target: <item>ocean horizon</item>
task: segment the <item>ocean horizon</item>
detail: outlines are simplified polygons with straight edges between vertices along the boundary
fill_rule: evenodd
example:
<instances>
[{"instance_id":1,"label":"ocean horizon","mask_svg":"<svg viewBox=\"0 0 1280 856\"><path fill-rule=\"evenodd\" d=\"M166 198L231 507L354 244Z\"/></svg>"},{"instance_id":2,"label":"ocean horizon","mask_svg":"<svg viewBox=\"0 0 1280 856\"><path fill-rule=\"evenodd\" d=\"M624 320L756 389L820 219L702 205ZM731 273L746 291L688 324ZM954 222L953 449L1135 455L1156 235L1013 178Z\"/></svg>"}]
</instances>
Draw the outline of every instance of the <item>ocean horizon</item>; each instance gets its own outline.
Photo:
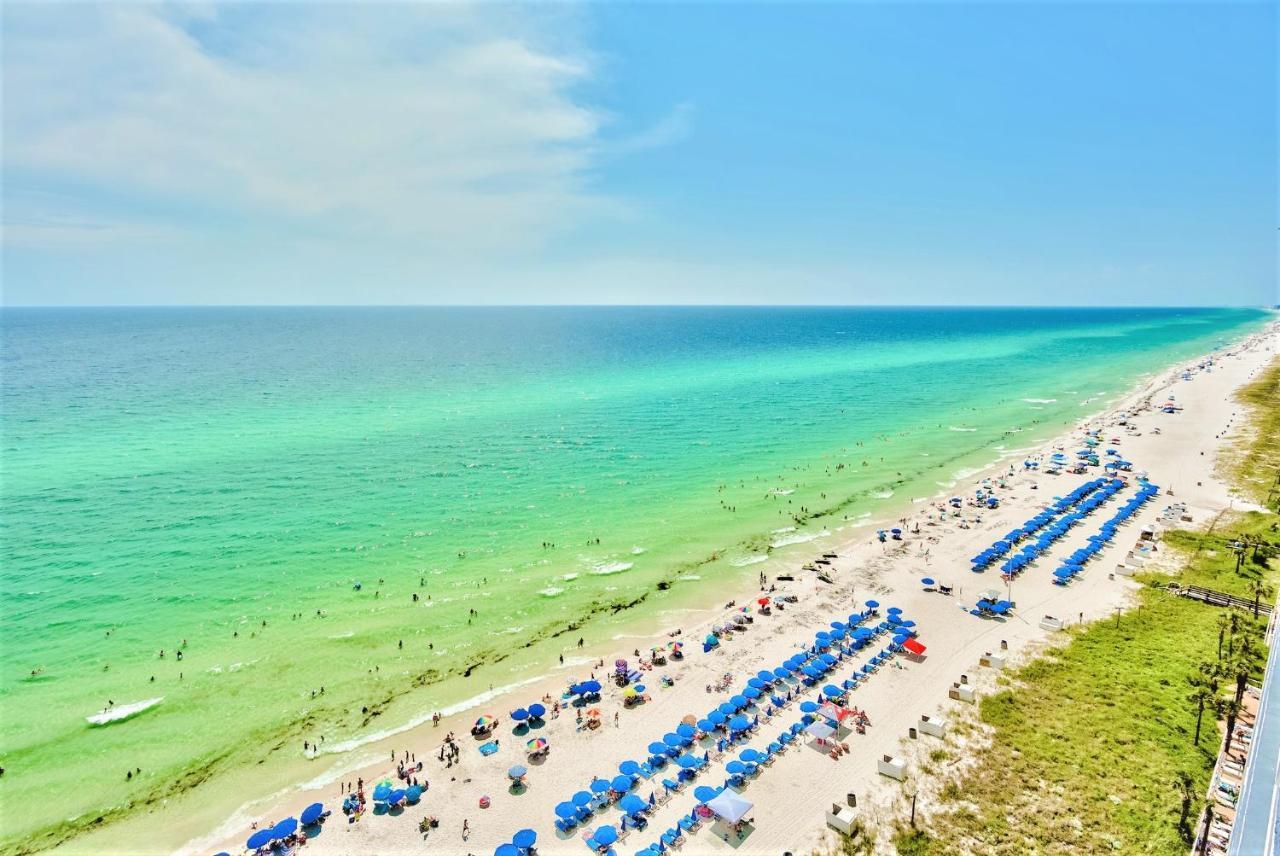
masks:
<instances>
[{"instance_id":1,"label":"ocean horizon","mask_svg":"<svg viewBox=\"0 0 1280 856\"><path fill-rule=\"evenodd\" d=\"M232 771L264 761L263 782L286 782L304 760L303 740L332 755L467 700L541 674L563 653L605 642L623 626L708 596L718 584L794 558L822 538L842 536L912 499L945 495L960 481L1103 408L1144 376L1253 332L1273 315L1261 309L821 306L211 307L7 308L0 312L3 443L0 519L5 646L0 658L0 748L10 785L29 795L20 814L6 809L4 849L65 838L97 816L191 784L214 789ZM125 724L93 729L84 718L104 708L155 699L164 701Z\"/></svg>"}]
</instances>

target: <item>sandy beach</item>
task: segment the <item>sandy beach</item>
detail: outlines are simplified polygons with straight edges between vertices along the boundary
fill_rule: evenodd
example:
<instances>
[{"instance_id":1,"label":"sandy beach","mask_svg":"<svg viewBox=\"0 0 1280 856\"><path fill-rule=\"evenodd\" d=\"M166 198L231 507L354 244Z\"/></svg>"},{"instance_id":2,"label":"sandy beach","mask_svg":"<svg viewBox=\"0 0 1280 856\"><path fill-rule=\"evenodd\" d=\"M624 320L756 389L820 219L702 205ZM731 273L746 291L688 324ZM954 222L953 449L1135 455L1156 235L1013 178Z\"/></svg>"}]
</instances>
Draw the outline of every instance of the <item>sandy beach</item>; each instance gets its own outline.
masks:
<instances>
[{"instance_id":1,"label":"sandy beach","mask_svg":"<svg viewBox=\"0 0 1280 856\"><path fill-rule=\"evenodd\" d=\"M927 653L921 660L899 656L866 678L848 700L870 718L866 733L844 736L849 752L836 759L804 740L798 741L737 790L754 805L742 838L711 822L684 837L682 852L808 853L827 837L823 813L856 793L863 819L874 826L901 791L901 784L876 773L877 758L897 751L921 715L948 715L948 689L966 673L981 691L992 670L977 668L983 653L1003 650L1013 663L1029 655L1052 634L1039 625L1045 615L1069 624L1108 617L1123 605L1134 584L1111 572L1145 526L1158 527L1163 509L1184 502L1193 527L1240 502L1214 473L1218 453L1240 427L1233 392L1276 355L1277 324L1212 356L1212 365L1194 359L1169 367L1068 434L935 497L914 501L902 541L879 542L875 525L860 529L847 543L816 542L814 556L835 552L828 585L811 570L793 569L794 581L767 580L774 597L793 595L796 601L733 632L711 653L703 653L701 639L762 594L748 588L723 593L735 606L688 614L678 625L654 627L652 636L612 643L615 650L585 650L582 658L518 688L354 751L347 757L323 756L326 772L298 789L246 805L222 826L187 842L180 853L242 852L253 822L264 828L318 800L334 813L300 851L312 854L379 854L416 851L488 854L525 826L536 831L541 853L587 853L583 832L622 817L612 806L569 833L556 831L554 807L598 777L613 778L623 760L645 761L648 747L690 714L699 718L745 688L747 679L801 651L815 633L875 600L912 618ZM1042 560L1006 586L995 567L980 575L969 571L969 557L1074 487L1103 473L1051 475L1023 467L1023 458L1046 457L1057 449L1072 454L1089 428L1119 439L1118 449L1162 491L1122 531L1120 538L1067 587L1052 584L1054 560L1081 545L1111 513L1103 508L1074 529ZM630 831L614 850L628 854L648 846L696 805L692 786L725 782L725 766L745 748L762 749L800 716L799 703L818 694L801 686L802 693L653 811L646 829ZM362 779L367 794L383 778L398 783L395 766L407 755L424 765L416 777L430 785L420 803L389 815L369 811L352 823L339 811L347 784ZM565 688L594 674L604 685L599 728L581 728L571 707L532 730L513 731L509 711L543 699L566 705ZM611 680L614 662L668 643L678 628L688 656L644 672L647 702L629 707ZM967 614L980 592L993 587L1017 604L1006 620L989 620ZM468 731L479 714L496 715L499 751L485 757ZM970 496L985 481L1002 500L994 511L966 504L956 512L942 496ZM670 765L634 788L643 799L663 797L663 779L675 776ZM886 639L836 666L831 679L852 675ZM439 759L443 739L450 731L458 737L459 757L450 767ZM545 737L551 749L544 761L526 761L525 742ZM513 764L527 765L526 787L513 793L506 772ZM923 576L953 587L953 596L923 590ZM1172 396L1181 410L1163 414L1158 406ZM424 835L418 825L429 815L440 824ZM715 747L709 739L692 748L699 755ZM727 676L733 680L720 692L713 686Z\"/></svg>"}]
</instances>

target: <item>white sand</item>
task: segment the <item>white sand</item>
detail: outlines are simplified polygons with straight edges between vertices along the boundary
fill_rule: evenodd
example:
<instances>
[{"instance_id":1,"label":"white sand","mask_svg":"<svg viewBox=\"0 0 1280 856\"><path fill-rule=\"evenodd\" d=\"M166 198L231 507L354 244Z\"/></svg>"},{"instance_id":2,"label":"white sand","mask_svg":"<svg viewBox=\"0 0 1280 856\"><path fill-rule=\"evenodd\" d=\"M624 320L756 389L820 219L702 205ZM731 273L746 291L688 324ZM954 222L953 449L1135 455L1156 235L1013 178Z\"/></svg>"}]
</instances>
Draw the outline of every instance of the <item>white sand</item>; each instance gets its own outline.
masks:
<instances>
[{"instance_id":1,"label":"white sand","mask_svg":"<svg viewBox=\"0 0 1280 856\"><path fill-rule=\"evenodd\" d=\"M962 612L984 588L1004 589L997 569L982 575L969 572L969 558L1056 496L1101 473L1091 469L1089 476L1023 473L1020 457L998 510L984 513L975 528L925 522L933 504L917 504L911 520L921 525L902 545L875 541L875 526L857 530L856 540L836 548L835 586L796 569L796 583L784 584L801 599L783 612L761 617L711 655L702 654L699 641L711 624L722 623L730 612L692 614L682 623L689 656L646 676L652 701L635 709L623 710L619 691L608 685L601 705L606 725L596 731L578 731L571 712L534 733L548 738L551 756L542 764L529 764L528 790L513 796L507 789L506 769L525 760L522 750L527 737L512 735L507 713L548 693L558 697L569 678L585 678L590 669L567 669L452 718L435 728L430 723L362 749L344 782L362 775L368 788L394 770L390 752L409 750L426 763L421 776L431 781L424 801L397 816L367 816L351 825L337 809L341 801L337 782L299 790L247 807L218 832L189 843L182 853L207 853L225 849L236 854L249 833L245 817L256 817L265 824L320 800L334 810L322 834L304 846L303 854L384 854L411 851L488 854L522 827L533 827L541 853L589 854L579 833L568 836L555 832L553 806L588 785L594 775L615 775L620 761L645 759L647 745L672 729L686 713L700 716L735 692L760 668L773 668L830 621L843 618L863 601L875 597L884 608L896 604L919 623L920 639L929 647L922 663L899 660L905 668L882 668L852 694L851 704L868 711L872 723L866 734L843 738L852 751L837 761L800 743L747 784L742 795L754 803L752 832L731 845L720 838L720 827L705 825L685 841L681 853L808 853L827 835L823 816L833 803L857 792L866 819L874 823L883 813L869 808L899 794L901 786L875 773L877 758L899 747L909 727L922 715L949 709L946 690L963 672L973 676L979 687L990 684L990 671L976 668L982 653L1007 645L1013 658L1042 644L1050 634L1037 626L1044 614L1071 622L1111 617L1135 585L1121 576L1108 577L1144 525L1152 524L1169 503L1185 502L1196 526L1234 503L1228 487L1214 475L1215 454L1239 423L1233 392L1276 355L1277 324L1220 355L1189 382L1178 379L1193 359L1161 374L1103 414L1039 451L1062 449L1072 456L1087 426L1106 426L1105 436L1121 437L1121 452L1156 484L1175 493L1157 495L1069 588L1051 585L1055 560L1083 543L1114 512L1115 500L1089 517L1011 586L1018 611L1007 621L982 620ZM646 832L632 832L615 847L619 854L630 854L655 840L693 806L692 786L658 809ZM721 785L724 765L744 746L760 748L800 716L796 702L762 726L756 739L731 751L694 783ZM483 759L466 733L477 712L491 712L502 717L501 752ZM435 758L442 738L450 729L461 736L462 763L448 770ZM628 639L615 655L635 661L631 650L665 642L667 628L656 628L653 639ZM930 576L955 586L954 598L921 591L920 577ZM1172 392L1184 410L1176 415L1142 407L1147 401L1158 405ZM708 693L703 688L725 672L737 678L729 693ZM429 813L441 821L424 842L418 822ZM1133 432L1115 426L1118 411L1134 411ZM670 769L636 791L647 798ZM360 757L382 757L383 763L352 769ZM736 593L739 603L753 603L758 592ZM618 811L609 809L599 822L617 823ZM675 688L660 688L663 673L676 679ZM833 675L842 679L852 671L843 663ZM460 830L466 818L472 832L465 842ZM481 795L490 796L487 811L477 807Z\"/></svg>"}]
</instances>

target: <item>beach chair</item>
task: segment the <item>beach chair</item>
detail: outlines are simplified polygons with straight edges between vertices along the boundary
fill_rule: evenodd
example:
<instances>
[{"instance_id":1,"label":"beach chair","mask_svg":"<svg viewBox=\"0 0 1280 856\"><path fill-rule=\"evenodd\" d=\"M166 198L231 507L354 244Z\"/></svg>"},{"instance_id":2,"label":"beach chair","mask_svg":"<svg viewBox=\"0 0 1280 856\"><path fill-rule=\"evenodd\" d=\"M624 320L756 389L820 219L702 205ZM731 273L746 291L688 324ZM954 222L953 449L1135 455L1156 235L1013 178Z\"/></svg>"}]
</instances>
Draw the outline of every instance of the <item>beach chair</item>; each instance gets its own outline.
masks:
<instances>
[{"instance_id":1,"label":"beach chair","mask_svg":"<svg viewBox=\"0 0 1280 856\"><path fill-rule=\"evenodd\" d=\"M678 822L679 828L686 832L692 832L696 830L698 826L698 823L697 819L689 815L683 815Z\"/></svg>"},{"instance_id":2,"label":"beach chair","mask_svg":"<svg viewBox=\"0 0 1280 856\"><path fill-rule=\"evenodd\" d=\"M662 783L666 792L677 792L680 788L680 784L668 778L663 778Z\"/></svg>"},{"instance_id":3,"label":"beach chair","mask_svg":"<svg viewBox=\"0 0 1280 856\"><path fill-rule=\"evenodd\" d=\"M682 835L678 827L669 829L662 835L660 840L666 847L670 848L677 847L682 838Z\"/></svg>"},{"instance_id":4,"label":"beach chair","mask_svg":"<svg viewBox=\"0 0 1280 856\"><path fill-rule=\"evenodd\" d=\"M640 766L640 774L647 779L653 777L655 770L646 763Z\"/></svg>"},{"instance_id":5,"label":"beach chair","mask_svg":"<svg viewBox=\"0 0 1280 856\"><path fill-rule=\"evenodd\" d=\"M565 833L569 833L577 825L575 820L569 819L562 819L556 818L555 825L558 830Z\"/></svg>"}]
</instances>

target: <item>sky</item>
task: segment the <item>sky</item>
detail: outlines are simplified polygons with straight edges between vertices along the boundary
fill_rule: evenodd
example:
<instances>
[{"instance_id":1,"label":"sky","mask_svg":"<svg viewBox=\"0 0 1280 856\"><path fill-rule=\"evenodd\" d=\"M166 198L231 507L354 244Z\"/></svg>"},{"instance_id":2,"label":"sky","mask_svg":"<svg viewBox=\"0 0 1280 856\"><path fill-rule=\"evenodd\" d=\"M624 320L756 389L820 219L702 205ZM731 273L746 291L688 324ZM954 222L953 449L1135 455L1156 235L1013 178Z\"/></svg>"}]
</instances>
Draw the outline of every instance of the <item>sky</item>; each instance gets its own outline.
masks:
<instances>
[{"instance_id":1,"label":"sky","mask_svg":"<svg viewBox=\"0 0 1280 856\"><path fill-rule=\"evenodd\" d=\"M1277 8L1272 2L938 2L908 3L311 3L5 3L3 7L3 300L6 305L207 304L765 304L1260 305L1280 302L1277 292Z\"/></svg>"}]
</instances>

